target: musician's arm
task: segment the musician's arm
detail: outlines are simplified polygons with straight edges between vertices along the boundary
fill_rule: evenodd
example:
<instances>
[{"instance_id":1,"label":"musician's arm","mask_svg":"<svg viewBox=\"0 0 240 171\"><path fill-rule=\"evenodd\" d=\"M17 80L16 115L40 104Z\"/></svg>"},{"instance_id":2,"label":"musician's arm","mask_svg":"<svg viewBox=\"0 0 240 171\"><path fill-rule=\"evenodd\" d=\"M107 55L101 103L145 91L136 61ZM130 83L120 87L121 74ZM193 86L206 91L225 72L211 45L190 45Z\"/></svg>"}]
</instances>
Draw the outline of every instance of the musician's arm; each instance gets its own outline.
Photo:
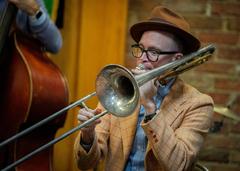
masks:
<instances>
[{"instance_id":1,"label":"musician's arm","mask_svg":"<svg viewBox=\"0 0 240 171\"><path fill-rule=\"evenodd\" d=\"M39 6L35 14L33 15L22 10L19 10L16 19L17 26L23 31L26 33L30 34L34 37L42 42L47 51L54 53L57 53L60 49L62 45L62 38L60 33L58 29L55 25L51 20L49 16L42 0L36 0Z\"/></svg>"},{"instance_id":2,"label":"musician's arm","mask_svg":"<svg viewBox=\"0 0 240 171\"><path fill-rule=\"evenodd\" d=\"M210 126L211 117L213 109L213 103L211 99L204 95L194 99L191 99L191 104L190 102L182 106L179 106L179 111L175 111L177 113L171 116L178 116L178 118L183 118L178 127L174 129L169 125L165 116L169 115L168 110L164 110L157 115L150 121L142 125L145 132L151 145L151 149L153 153L158 161L160 165L164 166L167 170L172 171L187 170L192 164L195 160L197 155L199 152L204 140ZM147 153L146 156L150 156Z\"/></svg>"}]
</instances>

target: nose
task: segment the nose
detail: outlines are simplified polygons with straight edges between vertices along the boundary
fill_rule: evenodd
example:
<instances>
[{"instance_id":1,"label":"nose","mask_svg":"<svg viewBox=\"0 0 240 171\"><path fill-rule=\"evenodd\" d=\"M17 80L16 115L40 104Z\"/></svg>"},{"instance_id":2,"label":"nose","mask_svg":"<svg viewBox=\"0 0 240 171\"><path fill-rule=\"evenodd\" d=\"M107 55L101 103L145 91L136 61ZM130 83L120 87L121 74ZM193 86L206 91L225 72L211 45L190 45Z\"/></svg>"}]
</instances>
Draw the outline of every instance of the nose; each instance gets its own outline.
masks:
<instances>
[{"instance_id":1,"label":"nose","mask_svg":"<svg viewBox=\"0 0 240 171\"><path fill-rule=\"evenodd\" d=\"M148 61L147 53L148 52L144 51L140 59L142 60L140 61Z\"/></svg>"}]
</instances>

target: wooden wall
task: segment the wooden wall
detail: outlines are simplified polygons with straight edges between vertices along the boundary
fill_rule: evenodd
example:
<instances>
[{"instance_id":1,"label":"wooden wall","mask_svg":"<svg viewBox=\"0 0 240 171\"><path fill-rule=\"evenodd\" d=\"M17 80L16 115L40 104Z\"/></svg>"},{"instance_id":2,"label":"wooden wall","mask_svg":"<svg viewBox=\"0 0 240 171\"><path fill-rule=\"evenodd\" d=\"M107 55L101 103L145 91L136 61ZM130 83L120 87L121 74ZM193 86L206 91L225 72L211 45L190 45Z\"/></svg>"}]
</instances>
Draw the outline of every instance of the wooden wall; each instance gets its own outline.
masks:
<instances>
[{"instance_id":1,"label":"wooden wall","mask_svg":"<svg viewBox=\"0 0 240 171\"><path fill-rule=\"evenodd\" d=\"M95 82L96 76L100 70L104 66L111 63L123 64L125 52L125 44L127 17L127 9L128 5L127 0L106 0L102 1L96 0L67 0L65 3L64 26L61 30L63 37L64 43L60 53L51 57L60 67L68 80L70 95L70 102L73 102L90 93L91 92L95 91ZM76 165L73 160L73 144L76 134L71 136L58 143L54 147L54 170L59 171L72 171L77 170ZM57 136L76 126L77 122L76 114L78 109L68 111L66 122L64 127L58 131ZM96 103L96 99L89 101L88 105L94 108Z\"/></svg>"}]
</instances>

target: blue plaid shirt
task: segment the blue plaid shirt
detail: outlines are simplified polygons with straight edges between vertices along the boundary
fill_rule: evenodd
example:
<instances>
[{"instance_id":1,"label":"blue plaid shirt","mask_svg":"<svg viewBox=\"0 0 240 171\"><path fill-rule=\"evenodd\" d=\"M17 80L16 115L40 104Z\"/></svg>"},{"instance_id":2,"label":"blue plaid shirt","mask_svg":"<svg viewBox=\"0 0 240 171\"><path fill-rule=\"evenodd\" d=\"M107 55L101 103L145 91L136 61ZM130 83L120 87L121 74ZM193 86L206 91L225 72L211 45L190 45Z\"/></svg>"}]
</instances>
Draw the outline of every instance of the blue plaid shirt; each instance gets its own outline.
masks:
<instances>
[{"instance_id":1,"label":"blue plaid shirt","mask_svg":"<svg viewBox=\"0 0 240 171\"><path fill-rule=\"evenodd\" d=\"M136 133L132 148L125 168L125 171L144 171L144 161L147 144L147 138L140 124L144 117L145 111L143 106L141 106L137 124ZM157 94L154 98L156 104L158 109L160 108L161 103L163 99L168 93L170 88L175 80L176 79L171 79L166 86L159 86L157 93Z\"/></svg>"}]
</instances>

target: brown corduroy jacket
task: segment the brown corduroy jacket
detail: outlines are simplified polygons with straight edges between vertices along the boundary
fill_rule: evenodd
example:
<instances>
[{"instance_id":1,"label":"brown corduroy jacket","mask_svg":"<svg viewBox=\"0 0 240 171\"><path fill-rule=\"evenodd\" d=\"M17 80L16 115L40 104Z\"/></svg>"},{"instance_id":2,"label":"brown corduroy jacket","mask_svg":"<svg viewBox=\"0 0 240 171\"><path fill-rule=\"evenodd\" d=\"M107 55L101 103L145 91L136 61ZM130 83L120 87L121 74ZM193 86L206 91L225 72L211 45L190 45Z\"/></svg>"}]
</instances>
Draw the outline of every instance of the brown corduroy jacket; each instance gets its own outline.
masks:
<instances>
[{"instance_id":1,"label":"brown corduroy jacket","mask_svg":"<svg viewBox=\"0 0 240 171\"><path fill-rule=\"evenodd\" d=\"M171 88L170 92L164 99L158 114L146 123L142 122L141 125L148 139L148 143L145 158L145 170L150 171L176 171L189 170L195 160L197 155L201 148L205 137L210 127L213 108L213 100L208 96L201 93L191 86L186 84L182 80L177 79ZM101 118L102 122L96 127L96 135L92 147L88 153L81 147L80 143L81 131L75 141L74 152L75 158L79 169L84 170L95 167L101 158L105 160L105 171L123 171L127 161L135 135L137 121L138 117L139 109L129 116L121 118L110 115L106 115Z\"/></svg>"}]
</instances>

